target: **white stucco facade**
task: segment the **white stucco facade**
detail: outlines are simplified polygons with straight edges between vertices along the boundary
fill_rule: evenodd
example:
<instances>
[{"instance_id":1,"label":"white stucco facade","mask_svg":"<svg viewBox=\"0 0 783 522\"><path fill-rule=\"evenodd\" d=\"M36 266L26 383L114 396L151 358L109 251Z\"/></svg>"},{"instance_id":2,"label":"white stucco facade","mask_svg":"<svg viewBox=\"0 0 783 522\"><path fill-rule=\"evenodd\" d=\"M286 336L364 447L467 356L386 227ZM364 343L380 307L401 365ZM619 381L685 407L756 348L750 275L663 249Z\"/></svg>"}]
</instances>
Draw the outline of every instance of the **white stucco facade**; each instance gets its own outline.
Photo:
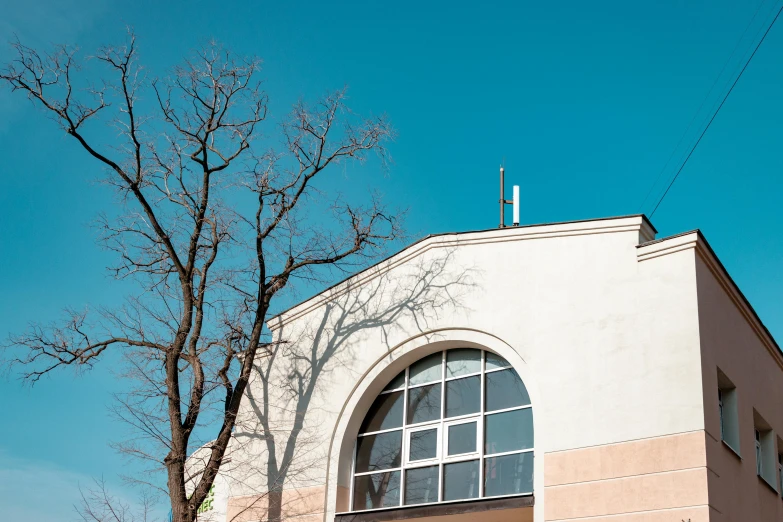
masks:
<instances>
[{"instance_id":1,"label":"white stucco facade","mask_svg":"<svg viewBox=\"0 0 783 522\"><path fill-rule=\"evenodd\" d=\"M702 340L706 308L698 290L720 275L700 269L704 256L713 256L697 233L654 242L654 229L642 215L618 218L432 236L271 320L269 325L282 348L277 361L258 359L259 368L272 368L265 378L254 379L239 418L233 448L228 520L260 520L264 515L247 507L268 489L268 445L261 437L260 417L277 433L275 460L284 461L287 443L291 465L281 489L291 496L289 518L332 521L336 514L347 511L357 430L375 397L402 369L432 352L469 346L498 354L512 364L528 389L534 413L534 506L521 516L537 521L570 520L656 522L667 520L745 520L716 511L708 485L716 481L707 459L708 440L714 429L711 369ZM777 365L769 377L769 387L783 384L783 371ZM759 364L771 364L775 356L765 351ZM750 330L748 343L759 343L758 332ZM783 520L780 505L775 520ZM743 325L754 318L742 317Z\"/></svg>"}]
</instances>

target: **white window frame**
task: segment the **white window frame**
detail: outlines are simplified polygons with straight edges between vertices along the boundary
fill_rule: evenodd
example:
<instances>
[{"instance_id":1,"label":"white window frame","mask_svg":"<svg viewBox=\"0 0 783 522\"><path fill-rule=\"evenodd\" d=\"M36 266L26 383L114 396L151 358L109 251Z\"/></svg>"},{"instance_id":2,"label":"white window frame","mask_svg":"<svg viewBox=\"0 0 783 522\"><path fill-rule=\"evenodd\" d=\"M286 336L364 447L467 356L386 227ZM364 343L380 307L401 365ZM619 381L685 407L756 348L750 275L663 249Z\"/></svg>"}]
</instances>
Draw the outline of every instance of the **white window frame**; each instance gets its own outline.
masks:
<instances>
[{"instance_id":1,"label":"white window frame","mask_svg":"<svg viewBox=\"0 0 783 522\"><path fill-rule=\"evenodd\" d=\"M481 453L481 449L483 446L483 415L474 415L471 417L461 417L444 422L443 427L443 435L442 439L443 451L443 462L448 463L478 459ZM476 423L476 446L475 451L471 452L452 455L448 455L449 431L449 427L456 426Z\"/></svg>"},{"instance_id":2,"label":"white window frame","mask_svg":"<svg viewBox=\"0 0 783 522\"><path fill-rule=\"evenodd\" d=\"M721 440L724 441L726 440L725 433L725 426L724 409L723 394L723 390L719 388L718 391L718 398L719 414L720 424Z\"/></svg>"},{"instance_id":3,"label":"white window frame","mask_svg":"<svg viewBox=\"0 0 783 522\"><path fill-rule=\"evenodd\" d=\"M403 467L408 468L425 467L434 465L440 461L441 451L441 423L431 423L429 424L419 424L410 428L406 428L404 433L403 448L404 453L402 459ZM429 431L436 430L436 453L435 457L427 459L410 460L410 439L412 434L424 431Z\"/></svg>"},{"instance_id":4,"label":"white window frame","mask_svg":"<svg viewBox=\"0 0 783 522\"><path fill-rule=\"evenodd\" d=\"M781 497L783 497L783 454L779 453L778 456L778 466L777 464L778 474L779 486L778 490Z\"/></svg>"},{"instance_id":5,"label":"white window frame","mask_svg":"<svg viewBox=\"0 0 783 522\"><path fill-rule=\"evenodd\" d=\"M441 379L423 383L410 385L410 366L405 369L405 381L401 387L380 392L379 395L403 391L403 427L359 434L359 438L367 435L402 430L402 453L399 467L356 473L355 468L357 445L354 446L349 499L349 512L354 513L399 507L405 507L406 471L433 466L438 466L438 481L437 500L415 505L431 505L443 502L445 491L444 466L453 463L478 461L479 471L478 497L447 501L449 503L468 502L483 499L494 499L530 495L534 491L529 491L489 497L484 496L486 463L488 458L535 452L532 448L485 455L485 418L489 415L523 409L532 408L532 403L490 412L486 412L486 374L515 368L507 361L507 366L487 369L487 356L490 352L477 347L464 347L481 351L479 371L456 376L447 376L447 353L449 349L440 351L441 357ZM357 477L392 472L400 472L400 503L395 506L386 506L377 508L354 510L355 482ZM448 381L480 376L480 407L478 412L445 418L446 385ZM441 418L412 424L407 423L409 394L410 390L439 383L441 387ZM476 452L448 456L448 430L450 426L472 423L476 422ZM409 459L411 434L432 429L436 429L436 458L412 461Z\"/></svg>"},{"instance_id":6,"label":"white window frame","mask_svg":"<svg viewBox=\"0 0 783 522\"><path fill-rule=\"evenodd\" d=\"M742 430L739 421L738 391L736 387L726 374L719 368L717 368L718 400L718 406L720 438L722 442L738 456L741 456L740 447L740 442Z\"/></svg>"},{"instance_id":7,"label":"white window frame","mask_svg":"<svg viewBox=\"0 0 783 522\"><path fill-rule=\"evenodd\" d=\"M759 429L754 429L755 435L755 443L756 465L756 470L759 477L763 477L763 455L761 443L761 438Z\"/></svg>"}]
</instances>

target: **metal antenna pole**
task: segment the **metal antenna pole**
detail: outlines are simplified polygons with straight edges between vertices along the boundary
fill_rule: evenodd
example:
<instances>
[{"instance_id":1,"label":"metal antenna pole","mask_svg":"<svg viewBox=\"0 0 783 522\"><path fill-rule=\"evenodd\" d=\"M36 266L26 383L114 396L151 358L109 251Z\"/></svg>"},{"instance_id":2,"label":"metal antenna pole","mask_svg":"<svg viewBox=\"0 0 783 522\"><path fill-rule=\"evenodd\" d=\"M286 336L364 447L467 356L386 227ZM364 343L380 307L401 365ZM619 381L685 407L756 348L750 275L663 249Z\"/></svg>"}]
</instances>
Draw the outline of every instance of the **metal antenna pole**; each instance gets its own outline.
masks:
<instances>
[{"instance_id":1,"label":"metal antenna pole","mask_svg":"<svg viewBox=\"0 0 783 522\"><path fill-rule=\"evenodd\" d=\"M504 198L504 168L502 165L500 168L500 200L499 198L500 206L500 221L499 228L504 228L505 224L504 211L506 202Z\"/></svg>"}]
</instances>

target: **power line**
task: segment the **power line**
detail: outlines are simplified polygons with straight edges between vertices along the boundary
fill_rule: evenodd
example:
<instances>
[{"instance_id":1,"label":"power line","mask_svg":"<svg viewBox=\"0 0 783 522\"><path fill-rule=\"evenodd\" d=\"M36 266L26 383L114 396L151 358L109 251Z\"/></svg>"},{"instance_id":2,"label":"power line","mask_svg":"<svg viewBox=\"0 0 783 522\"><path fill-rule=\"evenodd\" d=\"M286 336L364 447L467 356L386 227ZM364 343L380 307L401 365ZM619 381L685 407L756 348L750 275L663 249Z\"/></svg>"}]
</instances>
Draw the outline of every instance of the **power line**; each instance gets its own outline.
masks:
<instances>
[{"instance_id":1,"label":"power line","mask_svg":"<svg viewBox=\"0 0 783 522\"><path fill-rule=\"evenodd\" d=\"M720 79L721 79L729 64L731 62L749 30L759 13L766 0L762 0L759 4L754 14L736 44L730 55L723 66L692 118L658 175L648 191L641 205L642 212L654 189L669 166L675 154L680 148L689 132L693 126L702 110L712 94Z\"/></svg>"},{"instance_id":2,"label":"power line","mask_svg":"<svg viewBox=\"0 0 783 522\"><path fill-rule=\"evenodd\" d=\"M768 27L760 40L721 102L715 111L697 140L680 166L672 180L669 184L650 215L651 219L655 213L673 185L709 128L735 87L745 71L777 20L783 11L783 6L781 6L776 15Z\"/></svg>"}]
</instances>

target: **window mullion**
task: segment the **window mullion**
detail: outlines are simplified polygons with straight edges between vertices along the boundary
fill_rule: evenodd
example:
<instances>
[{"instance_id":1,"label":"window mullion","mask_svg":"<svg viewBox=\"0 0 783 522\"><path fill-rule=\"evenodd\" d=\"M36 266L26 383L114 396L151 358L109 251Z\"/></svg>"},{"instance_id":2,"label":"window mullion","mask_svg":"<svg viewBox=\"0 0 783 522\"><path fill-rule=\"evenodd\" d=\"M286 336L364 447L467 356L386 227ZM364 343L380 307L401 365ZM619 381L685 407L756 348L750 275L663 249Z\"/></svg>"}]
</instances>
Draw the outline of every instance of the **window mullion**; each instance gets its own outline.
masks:
<instances>
[{"instance_id":1,"label":"window mullion","mask_svg":"<svg viewBox=\"0 0 783 522\"><path fill-rule=\"evenodd\" d=\"M454 376L447 376L445 380L448 382L449 381L457 380L469 377L476 376L480 375L480 371L476 372L466 374L462 374Z\"/></svg>"},{"instance_id":2,"label":"window mullion","mask_svg":"<svg viewBox=\"0 0 783 522\"><path fill-rule=\"evenodd\" d=\"M477 441L479 456L479 498L484 498L484 474L485 470L484 459L484 431L485 409L485 387L486 355L486 351L482 350L481 355L480 395L480 413L477 428Z\"/></svg>"},{"instance_id":3,"label":"window mullion","mask_svg":"<svg viewBox=\"0 0 783 522\"><path fill-rule=\"evenodd\" d=\"M370 475L374 475L394 472L403 469L400 467L393 467L395 468L390 468L378 469L365 472L355 473L355 476L358 477Z\"/></svg>"},{"instance_id":4,"label":"window mullion","mask_svg":"<svg viewBox=\"0 0 783 522\"><path fill-rule=\"evenodd\" d=\"M501 452L488 454L486 458L493 458L525 453L533 453L535 448L524 448L526 449L512 450Z\"/></svg>"},{"instance_id":5,"label":"window mullion","mask_svg":"<svg viewBox=\"0 0 783 522\"><path fill-rule=\"evenodd\" d=\"M440 429L437 444L442 445L443 440L443 436L445 413L446 391L446 349L442 353L442 365L441 388L441 400ZM438 485L438 502L441 502L443 497L444 479L444 473L443 460L446 453L446 448L441 447L439 452L438 475L439 484Z\"/></svg>"},{"instance_id":6,"label":"window mullion","mask_svg":"<svg viewBox=\"0 0 783 522\"><path fill-rule=\"evenodd\" d=\"M357 435L357 438L379 435L401 430L403 428L401 427L393 427L395 428L390 428L383 430L369 432L361 433Z\"/></svg>"},{"instance_id":7,"label":"window mullion","mask_svg":"<svg viewBox=\"0 0 783 522\"><path fill-rule=\"evenodd\" d=\"M439 477L438 498L438 502L442 502L445 496L445 476L444 463L442 458L438 465L439 467Z\"/></svg>"},{"instance_id":8,"label":"window mullion","mask_svg":"<svg viewBox=\"0 0 783 522\"><path fill-rule=\"evenodd\" d=\"M500 367L496 368L488 369L485 370L485 373L492 373L505 370L512 369L513 369L513 366L509 365L509 366Z\"/></svg>"},{"instance_id":9,"label":"window mullion","mask_svg":"<svg viewBox=\"0 0 783 522\"><path fill-rule=\"evenodd\" d=\"M511 407L490 411L486 412L486 415L492 415L514 411L519 410L528 409L532 409L532 404L524 404L526 405L516 406Z\"/></svg>"},{"instance_id":10,"label":"window mullion","mask_svg":"<svg viewBox=\"0 0 783 522\"><path fill-rule=\"evenodd\" d=\"M408 423L407 418L407 406L409 398L409 367L406 367L405 372L403 415L403 426L401 454L400 485L400 505L405 506L405 487L406 475L405 470L406 452L406 440L407 438L406 427Z\"/></svg>"}]
</instances>

